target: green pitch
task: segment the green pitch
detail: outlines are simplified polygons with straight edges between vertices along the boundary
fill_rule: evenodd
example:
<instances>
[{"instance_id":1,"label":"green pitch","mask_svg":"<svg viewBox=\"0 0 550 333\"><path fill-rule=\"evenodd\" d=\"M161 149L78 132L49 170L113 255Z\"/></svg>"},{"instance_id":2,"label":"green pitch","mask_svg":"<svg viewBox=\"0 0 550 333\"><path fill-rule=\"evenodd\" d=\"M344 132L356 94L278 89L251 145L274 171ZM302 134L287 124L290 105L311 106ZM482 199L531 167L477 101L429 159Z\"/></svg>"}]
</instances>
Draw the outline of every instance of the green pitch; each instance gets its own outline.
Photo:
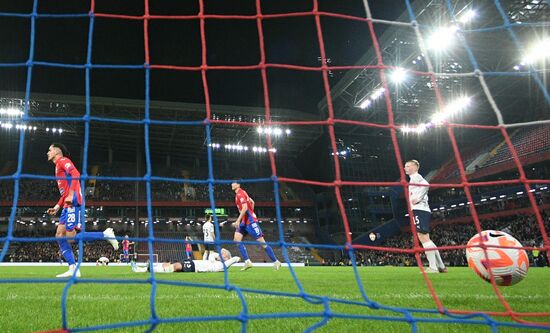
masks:
<instances>
[{"instance_id":1,"label":"green pitch","mask_svg":"<svg viewBox=\"0 0 550 333\"><path fill-rule=\"evenodd\" d=\"M132 273L130 267L82 267L82 281L71 286L67 303L69 327L76 328L150 319L150 286L146 284L126 284L86 283L86 279L147 279L150 275ZM0 327L2 332L28 332L61 328L61 297L65 283L29 284L2 284L0 286ZM243 308L236 291L159 284L155 301L158 318L210 316L238 316ZM417 268L369 267L358 270L369 299L385 305L413 308L435 309L435 304ZM309 313L307 318L250 319L247 325L247 332L301 332L322 319L321 315L325 309L322 304L312 304L300 298L286 297L244 292L250 315L270 313ZM505 310L497 299L490 284L483 281L467 268L450 268L448 274L429 275L437 294L448 309L499 311ZM307 293L361 302L362 298L351 267L306 267L294 269ZM532 268L525 280L515 286L499 288L514 310L521 312L550 312L550 268ZM275 273L269 268L255 268L242 273L237 266L229 271L230 282L238 287L295 293L299 290L286 267ZM411 326L407 322L334 318L315 332L411 332ZM225 321L196 322L160 324L155 332L241 332L241 323L236 320ZM51 278L67 268L60 267L0 267L0 279ZM330 311L337 314L388 316L401 321L404 316L391 311L370 309L364 306L329 302ZM418 332L491 332L490 326L460 324L418 323ZM157 274L158 279L223 285L223 273L194 274L189 273ZM144 332L147 326L103 330L111 332ZM545 330L504 328L498 332L540 332ZM415 313L416 318L447 318L439 315ZM530 319L549 322L549 317ZM511 322L508 318L498 316L497 320Z\"/></svg>"}]
</instances>

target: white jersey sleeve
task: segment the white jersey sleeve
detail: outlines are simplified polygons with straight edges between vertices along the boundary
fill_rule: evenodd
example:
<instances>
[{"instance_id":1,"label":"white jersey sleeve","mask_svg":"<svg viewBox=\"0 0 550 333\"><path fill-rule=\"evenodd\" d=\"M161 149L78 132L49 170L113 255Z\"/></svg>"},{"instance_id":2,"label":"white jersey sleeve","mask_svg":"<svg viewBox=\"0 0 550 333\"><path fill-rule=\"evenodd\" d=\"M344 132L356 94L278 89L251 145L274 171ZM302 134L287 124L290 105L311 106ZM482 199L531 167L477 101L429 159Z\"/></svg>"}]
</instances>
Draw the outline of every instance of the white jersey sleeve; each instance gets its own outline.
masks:
<instances>
[{"instance_id":1,"label":"white jersey sleeve","mask_svg":"<svg viewBox=\"0 0 550 333\"><path fill-rule=\"evenodd\" d=\"M211 251L209 255L209 261L216 262L214 261L219 261L221 260L220 257L219 253L212 251Z\"/></svg>"},{"instance_id":2,"label":"white jersey sleeve","mask_svg":"<svg viewBox=\"0 0 550 333\"><path fill-rule=\"evenodd\" d=\"M160 263L156 263L154 264L153 265L153 271L156 273L173 273L174 271L174 266L171 264Z\"/></svg>"},{"instance_id":3,"label":"white jersey sleeve","mask_svg":"<svg viewBox=\"0 0 550 333\"><path fill-rule=\"evenodd\" d=\"M198 272L223 272L224 270L223 264L221 261L213 260L215 261L209 260L194 260L195 267L195 271ZM225 262L226 267L230 268L229 267L240 260L240 258L238 257L232 257L232 258L226 261Z\"/></svg>"},{"instance_id":4,"label":"white jersey sleeve","mask_svg":"<svg viewBox=\"0 0 550 333\"><path fill-rule=\"evenodd\" d=\"M431 212L428 202L428 198L429 184L420 174L416 173L416 174L410 176L410 184L423 184L428 186L424 186L410 185L409 188L409 199L411 203L411 210L419 210ZM418 201L416 204L412 204L413 199Z\"/></svg>"}]
</instances>

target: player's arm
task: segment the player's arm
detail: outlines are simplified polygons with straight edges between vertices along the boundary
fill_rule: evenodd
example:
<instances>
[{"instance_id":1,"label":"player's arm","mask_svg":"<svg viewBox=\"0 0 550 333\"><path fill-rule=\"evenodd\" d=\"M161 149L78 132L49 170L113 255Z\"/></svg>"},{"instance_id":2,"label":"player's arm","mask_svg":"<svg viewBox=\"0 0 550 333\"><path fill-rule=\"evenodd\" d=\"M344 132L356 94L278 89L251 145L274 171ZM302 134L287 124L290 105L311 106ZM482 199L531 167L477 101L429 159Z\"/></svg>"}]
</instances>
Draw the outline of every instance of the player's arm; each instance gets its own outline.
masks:
<instances>
[{"instance_id":1,"label":"player's arm","mask_svg":"<svg viewBox=\"0 0 550 333\"><path fill-rule=\"evenodd\" d=\"M58 202L54 207L47 209L47 213L52 216L56 214L59 210L63 201L63 197L62 196Z\"/></svg>"},{"instance_id":2,"label":"player's arm","mask_svg":"<svg viewBox=\"0 0 550 333\"><path fill-rule=\"evenodd\" d=\"M216 261L218 262L211 262L211 271L214 272L223 272L224 270L224 264L220 263L222 262ZM232 258L224 262L225 263L225 267L228 268L235 263L239 261L240 261L240 257L232 257Z\"/></svg>"},{"instance_id":3,"label":"player's arm","mask_svg":"<svg viewBox=\"0 0 550 333\"><path fill-rule=\"evenodd\" d=\"M240 261L240 257L236 256L224 262L227 268L228 268L233 265L233 264L238 262Z\"/></svg>"},{"instance_id":4,"label":"player's arm","mask_svg":"<svg viewBox=\"0 0 550 333\"><path fill-rule=\"evenodd\" d=\"M254 210L255 204L254 200L253 199L249 197L249 201L251 206L251 210Z\"/></svg>"},{"instance_id":5,"label":"player's arm","mask_svg":"<svg viewBox=\"0 0 550 333\"><path fill-rule=\"evenodd\" d=\"M217 252L211 252L211 254L209 256L208 260L212 262L219 261L221 261L220 256Z\"/></svg>"}]
</instances>

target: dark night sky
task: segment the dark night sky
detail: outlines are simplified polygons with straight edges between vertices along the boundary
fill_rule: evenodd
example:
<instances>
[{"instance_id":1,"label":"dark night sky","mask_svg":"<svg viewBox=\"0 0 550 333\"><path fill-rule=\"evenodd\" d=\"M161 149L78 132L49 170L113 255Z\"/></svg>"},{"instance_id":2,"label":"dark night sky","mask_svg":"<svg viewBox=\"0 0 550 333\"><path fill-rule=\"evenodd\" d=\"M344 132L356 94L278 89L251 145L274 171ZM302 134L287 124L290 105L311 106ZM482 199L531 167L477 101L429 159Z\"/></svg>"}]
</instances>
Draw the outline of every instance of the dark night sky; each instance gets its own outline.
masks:
<instances>
[{"instance_id":1,"label":"dark night sky","mask_svg":"<svg viewBox=\"0 0 550 333\"><path fill-rule=\"evenodd\" d=\"M301 65L318 66L319 49L313 16L305 17L263 20L267 62ZM212 65L256 65L260 56L256 20L206 20L207 64ZM198 66L201 62L199 20L152 20L149 29L151 64ZM89 18L52 19L42 18L37 20L35 60L74 64L85 64ZM144 64L143 22L139 20L120 20L96 18L94 28L92 64ZM317 113L316 105L324 95L320 72L307 72L278 69L268 69L271 106L288 108ZM333 65L353 65L371 46L367 23L323 17L322 22L327 54ZM208 71L208 81L212 104L264 106L260 70L250 71ZM151 99L200 103L204 102L200 72L152 70L151 75ZM92 70L91 93L96 96L134 98L142 99L144 95L144 71L140 69ZM32 92L84 94L84 70L70 69L37 66L33 68ZM29 52L30 19L1 17L0 22L0 62L25 62ZM253 15L256 10L254 0L225 1L205 1L205 13ZM150 13L162 15L195 15L198 11L198 1L160 1L150 0ZM127 1L97 0L95 12L134 15L142 15L145 11L143 1ZM42 1L38 5L38 13L86 13L89 9L89 1ZM268 14L311 10L313 2L300 0L263 0L261 12ZM0 90L25 91L26 67L16 68L0 68ZM362 0L319 1L319 10L364 17ZM376 18L395 20L405 9L403 1L395 1L391 7L384 1L371 1L371 10ZM32 9L32 1L0 1L0 12L29 13ZM344 72L335 72L331 83L335 84Z\"/></svg>"}]
</instances>

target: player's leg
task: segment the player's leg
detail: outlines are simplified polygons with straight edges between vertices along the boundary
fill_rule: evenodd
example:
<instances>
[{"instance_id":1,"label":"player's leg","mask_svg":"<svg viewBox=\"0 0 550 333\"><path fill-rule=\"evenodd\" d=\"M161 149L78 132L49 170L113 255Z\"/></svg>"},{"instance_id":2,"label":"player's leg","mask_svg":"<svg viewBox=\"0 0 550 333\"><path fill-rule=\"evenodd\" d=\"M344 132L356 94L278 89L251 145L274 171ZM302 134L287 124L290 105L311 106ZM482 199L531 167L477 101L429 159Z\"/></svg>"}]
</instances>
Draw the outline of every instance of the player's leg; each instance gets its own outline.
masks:
<instances>
[{"instance_id":1,"label":"player's leg","mask_svg":"<svg viewBox=\"0 0 550 333\"><path fill-rule=\"evenodd\" d=\"M281 263L277 258L272 248L269 244L267 244L263 236L255 240L261 243L265 243L261 245L264 249L266 253L273 262L274 263L273 268L278 271L281 267Z\"/></svg>"},{"instance_id":2,"label":"player's leg","mask_svg":"<svg viewBox=\"0 0 550 333\"><path fill-rule=\"evenodd\" d=\"M275 255L273 250L271 246L267 244L263 236L263 233L260 227L257 222L253 222L248 225L247 229L248 233L254 237L258 242L263 243L262 246L264 249L269 258L274 262L274 268L275 270L279 270L281 266L280 262Z\"/></svg>"},{"instance_id":3,"label":"player's leg","mask_svg":"<svg viewBox=\"0 0 550 333\"><path fill-rule=\"evenodd\" d=\"M430 213L419 210L413 210L414 217L416 229L419 241L424 248L428 249L436 247L434 243L430 241L429 232L429 221L426 221L426 216ZM429 268L425 271L428 273L438 273L435 251L424 251L429 263Z\"/></svg>"},{"instance_id":4,"label":"player's leg","mask_svg":"<svg viewBox=\"0 0 550 333\"><path fill-rule=\"evenodd\" d=\"M55 236L60 249L62 255L65 259L69 265L74 265L75 263L74 255L71 246L66 238L67 237L66 233L66 227L64 222L63 225L60 218L60 222L57 227Z\"/></svg>"},{"instance_id":5,"label":"player's leg","mask_svg":"<svg viewBox=\"0 0 550 333\"><path fill-rule=\"evenodd\" d=\"M234 234L234 241L238 243L238 246L243 259L245 260L244 265L241 271L247 270L253 266L251 261L249 258L246 248L242 242L243 236L247 234L246 227L242 222L237 228Z\"/></svg>"},{"instance_id":6,"label":"player's leg","mask_svg":"<svg viewBox=\"0 0 550 333\"><path fill-rule=\"evenodd\" d=\"M429 235L431 219L431 213L426 211L422 211L414 210L415 220L419 239L425 249L431 248L435 248L437 247L433 241L431 240ZM427 251L426 255L428 259L430 267L430 270L434 270L440 272L447 272L447 271L440 255L439 250L435 250L431 251Z\"/></svg>"},{"instance_id":7,"label":"player's leg","mask_svg":"<svg viewBox=\"0 0 550 333\"><path fill-rule=\"evenodd\" d=\"M86 241L107 240L113 247L116 251L118 248L118 242L115 237L114 232L112 228L108 228L103 232L83 232L76 235L76 231L72 236L76 242L82 239ZM81 226L81 206L74 206L66 208L67 212L66 223L67 231L80 230Z\"/></svg>"},{"instance_id":8,"label":"player's leg","mask_svg":"<svg viewBox=\"0 0 550 333\"><path fill-rule=\"evenodd\" d=\"M59 224L56 230L56 236L59 247L62 255L65 259L69 265L69 269L64 273L55 276L58 277L70 277L74 275L76 268L74 256L71 245L67 239L67 236L72 237L75 235L75 219L74 215L70 215L69 208L64 208L60 216ZM77 271L75 276L80 277L80 273L81 272ZM70 210L74 214L74 208Z\"/></svg>"},{"instance_id":9,"label":"player's leg","mask_svg":"<svg viewBox=\"0 0 550 333\"><path fill-rule=\"evenodd\" d=\"M437 273L438 271L435 251L425 251L425 254L428 260L429 264L429 270L426 270L427 273ZM436 247L434 243L430 240L429 235L429 234L417 231L419 241L421 242L422 246L426 249L434 248Z\"/></svg>"}]
</instances>

